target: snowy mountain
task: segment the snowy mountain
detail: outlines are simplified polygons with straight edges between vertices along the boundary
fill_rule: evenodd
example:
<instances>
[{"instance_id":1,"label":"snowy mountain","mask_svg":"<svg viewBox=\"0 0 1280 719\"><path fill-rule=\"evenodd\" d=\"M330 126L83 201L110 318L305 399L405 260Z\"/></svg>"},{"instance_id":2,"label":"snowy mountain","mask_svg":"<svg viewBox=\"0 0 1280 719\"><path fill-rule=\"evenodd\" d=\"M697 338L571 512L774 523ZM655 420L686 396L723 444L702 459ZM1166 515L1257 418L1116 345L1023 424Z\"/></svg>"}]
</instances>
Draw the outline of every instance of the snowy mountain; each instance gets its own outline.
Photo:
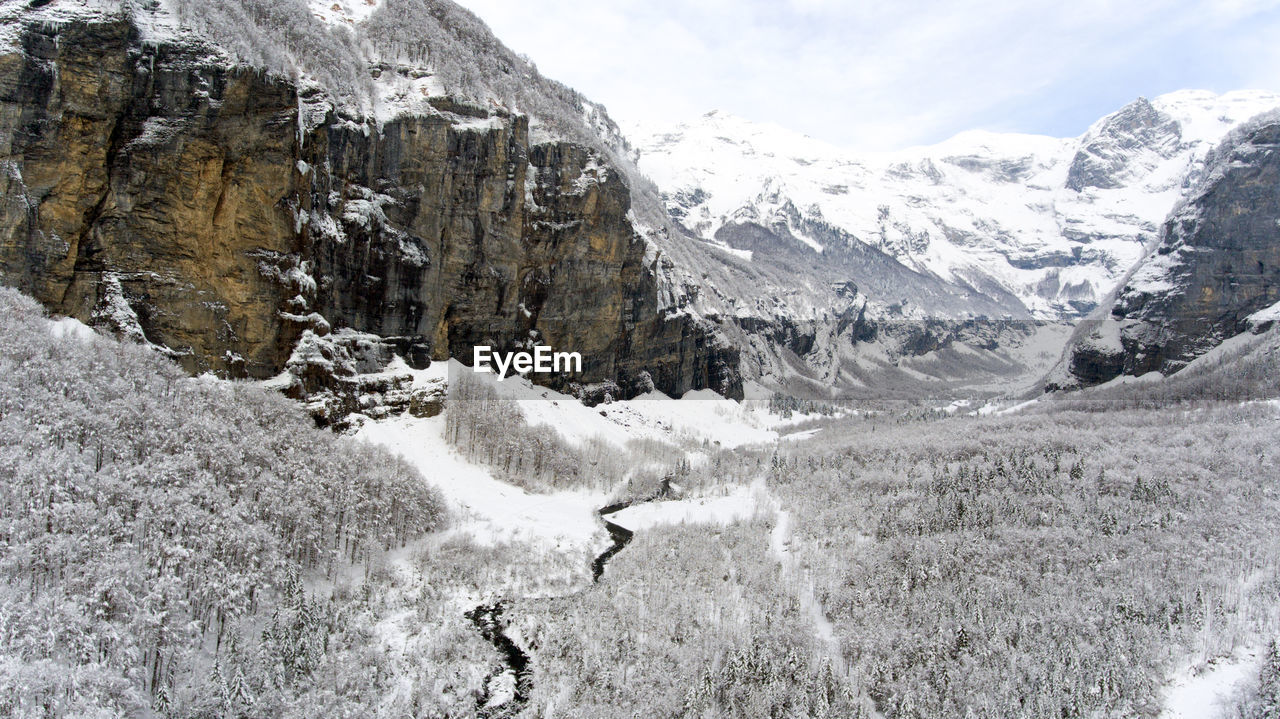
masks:
<instances>
[{"instance_id":1,"label":"snowy mountain","mask_svg":"<svg viewBox=\"0 0 1280 719\"><path fill-rule=\"evenodd\" d=\"M710 388L741 397L744 381L821 398L849 391L912 395L924 386L1007 388L1060 354L1066 331L1040 323L1075 320L1099 304L1156 240L1160 223L1199 174L1207 149L1239 122L1280 102L1274 94L1185 92L1133 103L1074 139L968 132L939 145L885 154L854 154L775 127L753 125L718 112L630 145L602 107L549 78L497 41L478 18L447 0L166 0L158 2L52 0L32 6L0 5L0 48L8 62L7 85L32 90L0 96L0 138L12 137L0 223L0 275L63 314L108 326L176 354L190 370L263 378L381 342L378 357L404 356L411 366L468 354L475 344L521 346L534 341L575 348L588 358L581 384L611 395ZM362 402L363 383L337 381L339 415ZM214 192L199 194L185 186L193 162L218 179ZM65 172L88 178L81 188L53 181ZM105 198L87 215L77 204L84 195Z\"/></svg>"},{"instance_id":2,"label":"snowy mountain","mask_svg":"<svg viewBox=\"0 0 1280 719\"><path fill-rule=\"evenodd\" d=\"M781 388L800 375L805 393L825 396L835 387L886 387L885 371L913 388L921 374L956 382L955 361L908 371L897 362L943 350L961 336L978 348L1004 346L1005 328L964 327L976 318L1028 318L1019 299L992 281L956 282L909 265L780 195L770 216L726 226L718 246L690 236L670 218L657 187L634 168L627 142L602 107L550 79L500 43L474 15L447 1L168 0L142 4L117 0L52 0L35 8L0 4L0 51L8 64L0 86L32 89L0 97L0 138L12 137L0 223L0 276L62 313L138 338L179 357L190 371L263 379L288 372L307 376L287 385L297 394L333 393L321 417L331 422L365 401L366 381L329 375L328 367L376 369L360 358L403 356L410 366L468 355L476 344L517 347L535 341L582 352L587 362L576 384L611 396L710 389L741 397L744 378ZM1003 356L961 360L988 380L1022 364ZM212 192L196 193L186 185L193 162L217 180ZM75 188L52 181L65 172L89 178ZM76 205L84 195L105 198L88 215Z\"/></svg>"},{"instance_id":3,"label":"snowy mountain","mask_svg":"<svg viewBox=\"0 0 1280 719\"><path fill-rule=\"evenodd\" d=\"M739 240L737 226L762 223L786 226L794 240L816 252L830 254L840 242L878 249L915 271L958 288L978 290L1017 316L1024 311L1045 320L1079 317L1098 305L1156 240L1161 223L1201 174L1206 154L1234 127L1263 111L1280 106L1280 95L1255 90L1216 95L1205 91L1179 91L1150 100L1140 99L1098 121L1077 139L970 131L935 145L884 153L856 153L768 124L755 124L718 111L666 130L634 132L634 156L642 172L659 184L669 213L695 235L726 252L754 262L771 261ZM814 225L840 232L813 233Z\"/></svg>"},{"instance_id":4,"label":"snowy mountain","mask_svg":"<svg viewBox=\"0 0 1280 719\"><path fill-rule=\"evenodd\" d=\"M1048 385L1060 387L1096 384L1123 375L1139 376L1152 372L1175 373L1227 340L1249 331L1256 333L1268 330L1280 316L1280 163L1280 111L1261 115L1233 131L1207 158L1201 178L1172 213L1163 228L1159 244L1129 274L1115 293L1115 299L1079 325L1063 363L1049 376Z\"/></svg>"}]
</instances>

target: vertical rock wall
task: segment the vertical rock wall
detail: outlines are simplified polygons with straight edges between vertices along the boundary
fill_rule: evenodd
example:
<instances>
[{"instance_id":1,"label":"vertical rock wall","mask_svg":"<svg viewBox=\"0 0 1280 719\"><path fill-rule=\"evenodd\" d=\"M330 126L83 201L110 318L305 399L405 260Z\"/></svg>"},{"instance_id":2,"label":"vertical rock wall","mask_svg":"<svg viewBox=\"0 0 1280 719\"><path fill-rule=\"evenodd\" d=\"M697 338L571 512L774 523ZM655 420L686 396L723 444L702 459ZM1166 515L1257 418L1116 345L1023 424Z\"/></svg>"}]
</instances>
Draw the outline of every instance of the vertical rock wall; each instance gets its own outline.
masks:
<instances>
[{"instance_id":1,"label":"vertical rock wall","mask_svg":"<svg viewBox=\"0 0 1280 719\"><path fill-rule=\"evenodd\" d=\"M539 342L583 354L584 372L574 378L542 378L549 383L614 383L623 395L655 387L673 394L706 387L740 397L737 356L703 319L659 309L655 274L629 218L630 194L626 179L582 146L560 142L531 145L527 117L437 100L435 114L399 118L380 125L348 116L290 82L227 65L199 43L144 45L127 22L28 28L19 51L0 58L0 279L31 293L57 312L109 327L166 348L190 370L264 379L280 371L305 329L321 336L341 326L382 336L415 366L450 356L467 359L475 343L513 349Z\"/></svg>"}]
</instances>

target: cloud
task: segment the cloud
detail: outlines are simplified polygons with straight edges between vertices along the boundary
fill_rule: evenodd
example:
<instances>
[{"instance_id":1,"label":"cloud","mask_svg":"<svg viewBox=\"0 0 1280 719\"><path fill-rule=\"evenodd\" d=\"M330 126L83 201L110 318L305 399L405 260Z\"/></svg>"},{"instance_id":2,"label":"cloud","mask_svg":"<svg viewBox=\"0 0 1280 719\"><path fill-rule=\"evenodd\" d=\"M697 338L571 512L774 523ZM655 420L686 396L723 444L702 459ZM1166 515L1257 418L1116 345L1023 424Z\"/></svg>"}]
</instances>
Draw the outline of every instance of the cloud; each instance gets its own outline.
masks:
<instances>
[{"instance_id":1,"label":"cloud","mask_svg":"<svg viewBox=\"0 0 1280 719\"><path fill-rule=\"evenodd\" d=\"M506 44L530 56L545 74L570 84L606 106L623 122L666 123L711 109L722 109L756 121L770 121L837 143L876 150L934 141L973 127L1064 135L1080 133L1090 121L1134 98L1194 85L1222 91L1247 85L1280 88L1280 66L1274 41L1280 21L1274 2L1251 0L1151 0L1141 3L1095 0L1007 3L978 0L880 1L778 0L617 0L607 3L570 0L463 0Z\"/></svg>"}]
</instances>

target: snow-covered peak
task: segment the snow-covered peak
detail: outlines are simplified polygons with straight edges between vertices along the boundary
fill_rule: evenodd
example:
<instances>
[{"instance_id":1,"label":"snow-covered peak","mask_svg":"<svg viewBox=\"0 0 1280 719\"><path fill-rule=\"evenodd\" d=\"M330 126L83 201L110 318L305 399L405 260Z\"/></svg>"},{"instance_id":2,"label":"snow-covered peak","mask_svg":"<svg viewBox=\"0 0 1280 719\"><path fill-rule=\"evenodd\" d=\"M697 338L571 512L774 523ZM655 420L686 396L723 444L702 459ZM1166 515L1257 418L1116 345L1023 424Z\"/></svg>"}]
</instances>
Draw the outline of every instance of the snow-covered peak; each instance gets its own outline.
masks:
<instances>
[{"instance_id":1,"label":"snow-covered peak","mask_svg":"<svg viewBox=\"0 0 1280 719\"><path fill-rule=\"evenodd\" d=\"M1218 94L1205 90L1182 90L1162 95L1151 100L1151 106L1178 121L1184 141L1216 144L1230 130L1260 113L1280 106L1280 94L1261 90L1241 90Z\"/></svg>"},{"instance_id":2,"label":"snow-covered peak","mask_svg":"<svg viewBox=\"0 0 1280 719\"><path fill-rule=\"evenodd\" d=\"M891 158L905 155L936 156L945 154L980 153L995 157L1023 156L1033 154L1053 153L1062 144L1063 140L1044 135L1016 133L1004 133L978 129L963 131L936 144L912 147L896 152L879 153L882 157Z\"/></svg>"},{"instance_id":3,"label":"snow-covered peak","mask_svg":"<svg viewBox=\"0 0 1280 719\"><path fill-rule=\"evenodd\" d=\"M722 111L711 111L694 120L666 128L652 127L633 132L632 137L644 137L647 145L655 148L678 147L682 152L701 147L707 148L696 160L709 160L724 154L726 147L740 154L773 157L780 156L790 161L812 162L842 151L831 145L772 123L756 123ZM697 162L691 162L690 167L701 167Z\"/></svg>"},{"instance_id":4,"label":"snow-covered peak","mask_svg":"<svg viewBox=\"0 0 1280 719\"><path fill-rule=\"evenodd\" d=\"M1047 318L1081 315L1102 300L1156 237L1162 222L1193 181L1210 149L1232 129L1254 115L1280 105L1280 94L1246 90L1219 95L1203 91L1180 91L1149 100L1140 99L1098 121L1078 138L1056 138L1039 135L968 131L936 144L890 152L853 152L771 124L754 123L724 112L711 112L692 121L633 137L638 166L661 187L671 215L700 237L714 242L723 228L760 217L777 217L779 207L796 207L804 219L829 223L857 241L888 253L911 268L962 286L999 288L1012 294L1036 315ZM752 261L768 261L758 250Z\"/></svg>"}]
</instances>

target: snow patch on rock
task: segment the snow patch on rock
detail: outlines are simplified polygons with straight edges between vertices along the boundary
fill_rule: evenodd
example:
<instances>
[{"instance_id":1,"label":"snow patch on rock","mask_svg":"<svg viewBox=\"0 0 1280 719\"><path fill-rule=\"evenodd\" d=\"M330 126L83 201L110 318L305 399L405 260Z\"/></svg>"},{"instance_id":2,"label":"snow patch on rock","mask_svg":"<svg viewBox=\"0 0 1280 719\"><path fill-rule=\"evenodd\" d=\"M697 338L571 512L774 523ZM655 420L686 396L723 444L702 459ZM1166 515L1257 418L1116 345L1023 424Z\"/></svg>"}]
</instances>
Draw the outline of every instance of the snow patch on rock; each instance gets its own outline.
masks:
<instances>
[{"instance_id":1,"label":"snow patch on rock","mask_svg":"<svg viewBox=\"0 0 1280 719\"><path fill-rule=\"evenodd\" d=\"M313 14L318 18L331 25L341 27L353 27L367 19L382 4L382 0L311 0L310 6Z\"/></svg>"}]
</instances>

